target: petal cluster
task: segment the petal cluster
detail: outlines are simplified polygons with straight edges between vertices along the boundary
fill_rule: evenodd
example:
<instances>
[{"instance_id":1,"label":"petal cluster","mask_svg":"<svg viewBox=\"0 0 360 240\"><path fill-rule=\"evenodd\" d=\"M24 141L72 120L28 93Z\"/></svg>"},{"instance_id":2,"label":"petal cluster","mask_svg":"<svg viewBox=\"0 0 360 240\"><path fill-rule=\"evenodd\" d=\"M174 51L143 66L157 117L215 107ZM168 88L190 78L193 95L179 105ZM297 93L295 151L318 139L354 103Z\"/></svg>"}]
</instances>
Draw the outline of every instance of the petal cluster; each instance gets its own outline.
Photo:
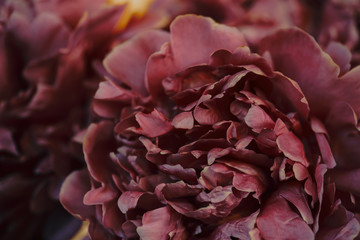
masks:
<instances>
[{"instance_id":1,"label":"petal cluster","mask_svg":"<svg viewBox=\"0 0 360 240\"><path fill-rule=\"evenodd\" d=\"M93 238L188 239L228 239L333 239L350 239L359 233L360 225L355 215L344 206L335 194L336 178L340 186L343 179L334 168L337 163L333 155L333 127L329 113L337 102L348 102L348 108L356 112L358 105L357 96L343 93L359 83L352 77L358 69L340 71L341 65L322 50L312 37L296 28L279 31L263 39L258 53L252 53L243 34L236 28L218 24L211 19L194 15L185 15L175 19L170 26L170 32L152 31L142 33L113 49L104 60L104 68L114 77L101 83L94 97L93 110L105 119L90 126L84 139L84 150L88 171L75 172L66 181L62 189L62 204L73 214L90 221L89 233ZM82 194L77 193L80 182ZM91 184L83 182L87 177ZM344 213L346 218L337 218Z\"/></svg>"}]
</instances>

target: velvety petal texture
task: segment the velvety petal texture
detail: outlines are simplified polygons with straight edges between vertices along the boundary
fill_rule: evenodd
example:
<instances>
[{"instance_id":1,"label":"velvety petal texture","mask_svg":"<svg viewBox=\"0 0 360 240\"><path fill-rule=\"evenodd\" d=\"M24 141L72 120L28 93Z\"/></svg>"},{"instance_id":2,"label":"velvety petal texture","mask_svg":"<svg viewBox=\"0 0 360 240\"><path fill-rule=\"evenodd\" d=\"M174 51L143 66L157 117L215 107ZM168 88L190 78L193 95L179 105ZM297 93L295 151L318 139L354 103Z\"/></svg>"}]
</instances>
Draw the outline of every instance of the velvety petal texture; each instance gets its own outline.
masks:
<instances>
[{"instance_id":1,"label":"velvety petal texture","mask_svg":"<svg viewBox=\"0 0 360 240\"><path fill-rule=\"evenodd\" d=\"M282 29L261 41L259 53L254 52L238 29L217 23L210 18L196 15L184 15L176 18L169 27L169 32L153 31L141 33L112 49L105 59L103 73L107 80L100 84L94 98L93 108L99 119L90 125L84 138L84 151L90 183L85 184L85 173L75 172L65 182L62 193L64 206L79 217L90 221L89 235L93 238L106 237L110 239L295 239L351 239L359 234L359 223L350 206L351 201L357 206L358 187L348 182L358 180L358 170L345 169L347 161L341 162L342 151L335 151L337 144L346 143L344 130L357 128L357 99L355 95L358 90L354 77L357 69L349 67L350 56L342 44L329 45L327 54L310 35L297 28ZM82 189L82 204L69 201L68 194L79 196L73 201L80 201L80 192L69 186L72 181ZM84 206L96 208L83 213ZM345 89L352 94L344 95ZM340 100L345 104L336 106ZM342 191L350 194L341 196ZM266 5L258 5L259 10ZM346 115L336 115L340 111ZM85 194L85 186L90 187Z\"/></svg>"}]
</instances>

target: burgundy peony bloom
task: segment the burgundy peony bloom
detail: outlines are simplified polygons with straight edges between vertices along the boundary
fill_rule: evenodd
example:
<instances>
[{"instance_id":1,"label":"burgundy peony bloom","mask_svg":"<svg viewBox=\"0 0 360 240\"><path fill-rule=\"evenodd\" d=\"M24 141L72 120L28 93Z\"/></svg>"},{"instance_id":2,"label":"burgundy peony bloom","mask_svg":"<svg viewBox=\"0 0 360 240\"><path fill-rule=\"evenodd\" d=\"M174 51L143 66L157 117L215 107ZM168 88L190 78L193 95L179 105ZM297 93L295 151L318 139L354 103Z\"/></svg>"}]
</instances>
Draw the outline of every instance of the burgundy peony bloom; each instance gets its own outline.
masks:
<instances>
[{"instance_id":1,"label":"burgundy peony bloom","mask_svg":"<svg viewBox=\"0 0 360 240\"><path fill-rule=\"evenodd\" d=\"M82 223L67 213L59 203L59 195L60 187L66 176L74 170L84 167L82 145L83 130L91 120L89 105L98 84L101 80L96 72L104 71L99 64L114 42L121 42L143 29L158 27L162 16L150 13L140 20L130 22L128 26L120 31L113 31L118 20L124 13L124 6L108 6L94 7L100 5L99 1L66 1L60 6L60 1L7 1L1 6L0 47L0 202L0 219L1 239L69 239Z\"/></svg>"},{"instance_id":2,"label":"burgundy peony bloom","mask_svg":"<svg viewBox=\"0 0 360 240\"><path fill-rule=\"evenodd\" d=\"M62 186L60 198L63 205L73 215L90 222L89 233L92 239L310 239L353 239L360 233L357 211L342 203L339 191L345 191L353 199L360 194L354 180L360 175L352 169L352 175L341 175L342 169L350 166L343 145L355 146L356 142L348 133L358 134L357 119L360 109L358 67L348 71L349 58L343 59L332 56L344 56L348 51L339 44L331 57L320 48L313 38L301 30L293 28L282 30L262 40L259 54L251 52L243 35L235 28L218 24L209 18L191 15L175 18L170 27L170 33L159 31L143 32L113 49L103 62L111 77L101 83L94 97L93 110L102 120L89 126L84 141L84 151L87 168L70 174ZM343 117L336 115L340 110L348 113Z\"/></svg>"}]
</instances>

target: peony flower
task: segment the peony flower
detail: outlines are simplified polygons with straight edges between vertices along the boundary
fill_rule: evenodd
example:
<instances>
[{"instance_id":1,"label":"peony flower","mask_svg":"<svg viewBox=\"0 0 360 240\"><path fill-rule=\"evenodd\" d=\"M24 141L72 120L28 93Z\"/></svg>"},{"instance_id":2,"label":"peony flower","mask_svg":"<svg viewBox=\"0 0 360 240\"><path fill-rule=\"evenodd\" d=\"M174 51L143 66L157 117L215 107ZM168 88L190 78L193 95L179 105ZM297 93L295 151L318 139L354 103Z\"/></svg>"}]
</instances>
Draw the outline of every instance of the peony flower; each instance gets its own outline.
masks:
<instances>
[{"instance_id":1,"label":"peony flower","mask_svg":"<svg viewBox=\"0 0 360 240\"><path fill-rule=\"evenodd\" d=\"M349 180L336 173L346 161L346 154L336 151L338 145L357 144L348 139L347 127L357 126L357 119L333 117L339 110L339 104L345 104L353 117L359 114L359 100L357 75L359 67L349 70L350 59L335 58L348 52L342 45L337 45L331 58L307 33L295 28L281 30L262 40L259 46L259 53L252 53L242 33L235 28L219 24L208 18L192 15L177 17L172 23L169 33L162 31L143 32L113 49L104 60L104 67L112 77L100 84L93 101L93 110L102 119L90 125L84 138L84 151L87 169L76 171L69 175L62 186L60 199L64 207L75 216L90 223L89 234L92 239L280 239L352 239L359 235L360 227L356 211L341 203L338 193L338 189L354 195L358 194L356 185L345 185L359 176L356 171ZM344 125L336 124L344 119Z\"/></svg>"},{"instance_id":2,"label":"peony flower","mask_svg":"<svg viewBox=\"0 0 360 240\"><path fill-rule=\"evenodd\" d=\"M81 223L66 212L59 203L60 186L67 175L73 171L85 167L81 146L83 131L91 119L89 104L101 79L97 73L104 71L99 64L114 42L121 42L142 29L158 27L161 17L151 13L144 17L145 22L131 22L126 28L119 32L114 31L114 27L124 11L124 6L103 6L97 10L92 4L99 4L99 1L86 1L68 1L59 7L60 1L7 1L1 7L2 24L0 30L0 161L1 165L0 176L0 225L2 239L69 239L77 230ZM68 12L70 4L72 11Z\"/></svg>"}]
</instances>

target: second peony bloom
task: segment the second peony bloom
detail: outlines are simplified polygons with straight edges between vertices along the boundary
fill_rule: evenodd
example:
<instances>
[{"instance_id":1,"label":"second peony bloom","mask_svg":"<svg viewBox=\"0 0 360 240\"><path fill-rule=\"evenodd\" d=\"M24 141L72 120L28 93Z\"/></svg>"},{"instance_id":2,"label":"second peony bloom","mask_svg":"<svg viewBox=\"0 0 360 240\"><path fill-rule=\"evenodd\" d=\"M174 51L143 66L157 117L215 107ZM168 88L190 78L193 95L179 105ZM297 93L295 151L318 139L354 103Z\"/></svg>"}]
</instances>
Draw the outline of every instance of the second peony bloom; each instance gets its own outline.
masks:
<instances>
[{"instance_id":1,"label":"second peony bloom","mask_svg":"<svg viewBox=\"0 0 360 240\"><path fill-rule=\"evenodd\" d=\"M72 173L62 186L61 203L72 214L90 222L89 233L93 239L262 239L352 239L359 234L360 225L354 214L346 209L335 195L336 169L328 177L327 172L336 166L332 148L345 140L328 135L344 123L352 122L351 118L336 118L329 114L342 106L355 115L359 113L359 83L355 77L360 70L355 68L348 72L349 58L335 58L348 52L342 45L335 45L329 57L309 35L298 29L282 30L264 39L259 45L260 53L252 53L243 36L237 29L215 23L212 19L193 15L185 15L175 19L170 27L170 33L157 30L142 33L113 49L103 62L109 74L107 81L102 82L94 98L93 109L104 120L91 124L84 139L84 152L88 169ZM347 163L338 153L339 165L346 170ZM351 193L358 189L345 189Z\"/></svg>"}]
</instances>

